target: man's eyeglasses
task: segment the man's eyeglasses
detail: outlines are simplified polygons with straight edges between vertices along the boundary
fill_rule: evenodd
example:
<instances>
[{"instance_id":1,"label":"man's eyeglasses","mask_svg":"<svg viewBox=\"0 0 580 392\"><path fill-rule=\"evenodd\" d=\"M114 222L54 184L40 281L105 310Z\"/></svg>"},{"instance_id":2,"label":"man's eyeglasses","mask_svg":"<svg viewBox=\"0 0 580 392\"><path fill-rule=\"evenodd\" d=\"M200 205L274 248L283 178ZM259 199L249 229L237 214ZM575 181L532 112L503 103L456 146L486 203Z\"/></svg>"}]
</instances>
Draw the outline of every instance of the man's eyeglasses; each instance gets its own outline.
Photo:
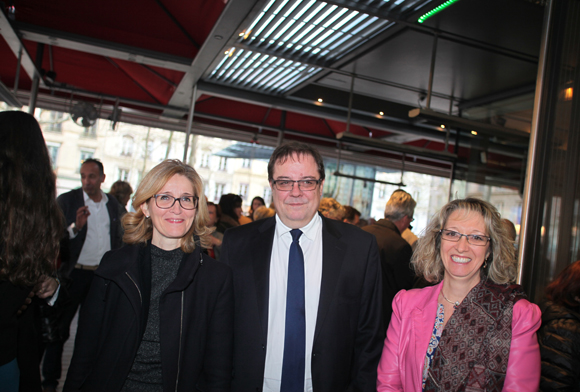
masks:
<instances>
[{"instance_id":1,"label":"man's eyeglasses","mask_svg":"<svg viewBox=\"0 0 580 392\"><path fill-rule=\"evenodd\" d=\"M177 200L181 207L186 210L192 210L197 208L198 202L198 197L194 196L184 196L177 198L169 195L163 194L157 194L152 197L155 199L156 206L161 209L167 209L172 208Z\"/></svg>"},{"instance_id":2,"label":"man's eyeglasses","mask_svg":"<svg viewBox=\"0 0 580 392\"><path fill-rule=\"evenodd\" d=\"M465 236L469 244L477 246L484 246L492 239L489 237L484 235L474 234L469 235L460 233L455 231L446 229L439 230L439 232L443 240L451 241L456 242L460 241L461 237Z\"/></svg>"},{"instance_id":3,"label":"man's eyeglasses","mask_svg":"<svg viewBox=\"0 0 580 392\"><path fill-rule=\"evenodd\" d=\"M296 181L290 180L276 180L272 181L273 186L280 191L290 191L294 188L294 183L297 183L300 190L305 191L310 191L315 189L320 184L321 180L297 180Z\"/></svg>"}]
</instances>

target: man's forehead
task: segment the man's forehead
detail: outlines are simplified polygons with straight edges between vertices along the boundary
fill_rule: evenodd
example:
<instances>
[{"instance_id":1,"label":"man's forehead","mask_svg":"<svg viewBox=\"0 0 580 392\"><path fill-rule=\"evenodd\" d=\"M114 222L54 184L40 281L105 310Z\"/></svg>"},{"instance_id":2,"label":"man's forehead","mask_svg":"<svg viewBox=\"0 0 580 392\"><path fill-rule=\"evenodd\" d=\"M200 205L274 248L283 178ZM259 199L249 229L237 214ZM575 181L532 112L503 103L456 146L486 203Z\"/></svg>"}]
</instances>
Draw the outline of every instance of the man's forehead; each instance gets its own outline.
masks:
<instances>
[{"instance_id":1,"label":"man's forehead","mask_svg":"<svg viewBox=\"0 0 580 392\"><path fill-rule=\"evenodd\" d=\"M279 158L276 162L274 166L274 171L288 165L293 164L297 164L307 169L311 169L317 171L318 168L314 159L311 155L307 154L301 154L293 153L292 155L284 157Z\"/></svg>"},{"instance_id":2,"label":"man's forehead","mask_svg":"<svg viewBox=\"0 0 580 392\"><path fill-rule=\"evenodd\" d=\"M84 172L95 172L99 174L100 174L99 166L96 163L92 162L86 162L88 163L83 163L81 166L81 173Z\"/></svg>"}]
</instances>

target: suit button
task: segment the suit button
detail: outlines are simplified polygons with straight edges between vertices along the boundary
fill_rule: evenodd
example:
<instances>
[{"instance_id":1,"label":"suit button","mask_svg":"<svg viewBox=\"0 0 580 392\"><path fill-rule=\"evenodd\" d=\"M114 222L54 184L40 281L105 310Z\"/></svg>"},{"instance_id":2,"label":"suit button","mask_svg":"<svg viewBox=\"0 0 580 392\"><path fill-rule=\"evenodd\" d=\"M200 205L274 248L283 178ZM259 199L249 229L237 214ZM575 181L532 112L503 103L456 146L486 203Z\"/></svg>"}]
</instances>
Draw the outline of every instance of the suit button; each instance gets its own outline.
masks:
<instances>
[{"instance_id":1,"label":"suit button","mask_svg":"<svg viewBox=\"0 0 580 392\"><path fill-rule=\"evenodd\" d=\"M262 349L265 350L265 345L262 345Z\"/></svg>"}]
</instances>

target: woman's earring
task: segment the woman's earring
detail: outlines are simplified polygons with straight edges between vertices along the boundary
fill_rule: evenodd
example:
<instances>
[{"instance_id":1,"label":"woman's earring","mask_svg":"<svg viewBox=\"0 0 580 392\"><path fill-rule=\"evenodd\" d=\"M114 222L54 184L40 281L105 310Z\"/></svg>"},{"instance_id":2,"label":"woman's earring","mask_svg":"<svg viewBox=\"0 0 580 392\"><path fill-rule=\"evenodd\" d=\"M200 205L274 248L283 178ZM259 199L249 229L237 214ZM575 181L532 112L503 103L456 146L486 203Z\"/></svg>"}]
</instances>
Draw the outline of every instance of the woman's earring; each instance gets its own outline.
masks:
<instances>
[{"instance_id":1,"label":"woman's earring","mask_svg":"<svg viewBox=\"0 0 580 392\"><path fill-rule=\"evenodd\" d=\"M485 259L484 262L483 267L484 269L487 268L487 260L489 259Z\"/></svg>"}]
</instances>

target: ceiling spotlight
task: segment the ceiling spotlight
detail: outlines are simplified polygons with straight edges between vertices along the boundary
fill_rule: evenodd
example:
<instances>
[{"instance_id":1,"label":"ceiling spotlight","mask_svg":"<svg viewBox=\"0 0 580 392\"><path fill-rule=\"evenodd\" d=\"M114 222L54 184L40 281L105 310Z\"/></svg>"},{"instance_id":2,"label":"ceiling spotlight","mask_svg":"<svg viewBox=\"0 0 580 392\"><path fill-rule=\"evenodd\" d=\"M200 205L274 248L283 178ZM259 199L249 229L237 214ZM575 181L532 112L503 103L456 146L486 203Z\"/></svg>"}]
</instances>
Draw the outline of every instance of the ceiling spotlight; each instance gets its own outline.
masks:
<instances>
[{"instance_id":1,"label":"ceiling spotlight","mask_svg":"<svg viewBox=\"0 0 580 392\"><path fill-rule=\"evenodd\" d=\"M240 32L239 34L240 38L242 36L244 36L244 32Z\"/></svg>"},{"instance_id":2,"label":"ceiling spotlight","mask_svg":"<svg viewBox=\"0 0 580 392\"><path fill-rule=\"evenodd\" d=\"M476 134L477 136L477 132L473 130L472 129L471 134L475 136Z\"/></svg>"},{"instance_id":3,"label":"ceiling spotlight","mask_svg":"<svg viewBox=\"0 0 580 392\"><path fill-rule=\"evenodd\" d=\"M318 101L320 103L324 102L323 101L323 99L322 98L318 98L317 102Z\"/></svg>"},{"instance_id":4,"label":"ceiling spotlight","mask_svg":"<svg viewBox=\"0 0 580 392\"><path fill-rule=\"evenodd\" d=\"M380 116L383 116L384 114L383 110L382 112L381 110L379 113Z\"/></svg>"},{"instance_id":5,"label":"ceiling spotlight","mask_svg":"<svg viewBox=\"0 0 580 392\"><path fill-rule=\"evenodd\" d=\"M443 129L445 129L445 125L443 124L442 124L439 126Z\"/></svg>"}]
</instances>

